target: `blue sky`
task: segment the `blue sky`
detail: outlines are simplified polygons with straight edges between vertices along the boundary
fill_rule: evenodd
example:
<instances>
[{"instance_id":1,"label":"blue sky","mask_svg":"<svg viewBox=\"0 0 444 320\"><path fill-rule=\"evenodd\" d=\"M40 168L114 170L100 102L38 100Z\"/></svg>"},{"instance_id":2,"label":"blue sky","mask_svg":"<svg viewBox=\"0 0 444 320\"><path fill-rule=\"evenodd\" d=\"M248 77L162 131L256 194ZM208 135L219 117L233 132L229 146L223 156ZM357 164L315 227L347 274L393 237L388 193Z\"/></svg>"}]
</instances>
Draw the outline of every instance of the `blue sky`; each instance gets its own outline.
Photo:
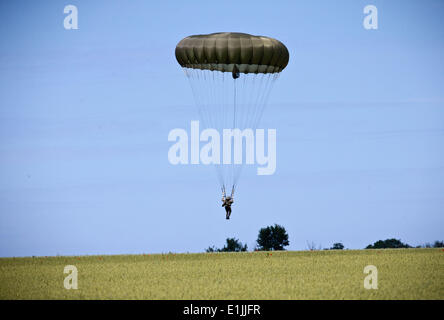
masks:
<instances>
[{"instance_id":1,"label":"blue sky","mask_svg":"<svg viewBox=\"0 0 444 320\"><path fill-rule=\"evenodd\" d=\"M418 1L279 1L255 1L207 1L1 1L0 9L0 256L7 256L185 252L201 252L210 245L222 246L227 237L236 237L253 249L259 228L276 223L283 225L290 235L290 250L306 249L308 240L327 248L339 240L348 248L362 248L377 240L395 237L412 245L443 239L444 211L444 31L442 19L444 3L438 0ZM221 31L243 32L275 37L287 45L291 60L274 87L260 127L277 129L277 170L273 176L257 176L252 168L243 171L231 220L227 221L220 205L219 185L213 168L205 166L173 166L168 161L168 134L171 129L188 127L198 116L189 85L173 54L177 42L189 35ZM368 3L378 7L379 30L363 29L364 8ZM78 6L79 30L65 30L63 7L69 4Z\"/></svg>"}]
</instances>

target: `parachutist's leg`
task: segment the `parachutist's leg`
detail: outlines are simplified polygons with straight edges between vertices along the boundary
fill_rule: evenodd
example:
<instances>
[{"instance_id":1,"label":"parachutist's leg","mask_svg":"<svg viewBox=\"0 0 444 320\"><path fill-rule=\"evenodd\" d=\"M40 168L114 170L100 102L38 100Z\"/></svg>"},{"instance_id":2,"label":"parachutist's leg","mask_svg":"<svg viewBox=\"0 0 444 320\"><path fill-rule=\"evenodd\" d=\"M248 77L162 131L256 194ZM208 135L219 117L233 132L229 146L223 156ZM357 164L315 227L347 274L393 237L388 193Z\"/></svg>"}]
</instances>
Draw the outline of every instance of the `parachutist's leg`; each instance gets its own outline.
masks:
<instances>
[{"instance_id":1,"label":"parachutist's leg","mask_svg":"<svg viewBox=\"0 0 444 320\"><path fill-rule=\"evenodd\" d=\"M225 207L226 213L226 219L228 220L230 216L230 210L229 206L227 206Z\"/></svg>"}]
</instances>

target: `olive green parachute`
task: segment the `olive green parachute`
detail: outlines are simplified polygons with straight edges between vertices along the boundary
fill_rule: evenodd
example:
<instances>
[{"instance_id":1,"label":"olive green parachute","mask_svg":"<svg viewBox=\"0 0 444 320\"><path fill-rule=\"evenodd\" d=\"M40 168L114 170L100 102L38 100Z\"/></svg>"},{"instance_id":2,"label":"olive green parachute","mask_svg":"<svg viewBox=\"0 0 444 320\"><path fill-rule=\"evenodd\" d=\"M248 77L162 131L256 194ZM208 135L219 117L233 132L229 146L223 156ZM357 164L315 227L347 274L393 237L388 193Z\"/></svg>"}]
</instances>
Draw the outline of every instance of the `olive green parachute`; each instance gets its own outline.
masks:
<instances>
[{"instance_id":1,"label":"olive green parachute","mask_svg":"<svg viewBox=\"0 0 444 320\"><path fill-rule=\"evenodd\" d=\"M224 72L233 72L233 68L237 68L240 73L276 73L280 72L287 66L289 59L289 53L284 44L277 40L272 38L261 36L255 36L244 33L238 33L224 32L205 35L195 35L187 37L181 40L176 47L175 53L177 60L182 67L205 70L216 70Z\"/></svg>"}]
</instances>

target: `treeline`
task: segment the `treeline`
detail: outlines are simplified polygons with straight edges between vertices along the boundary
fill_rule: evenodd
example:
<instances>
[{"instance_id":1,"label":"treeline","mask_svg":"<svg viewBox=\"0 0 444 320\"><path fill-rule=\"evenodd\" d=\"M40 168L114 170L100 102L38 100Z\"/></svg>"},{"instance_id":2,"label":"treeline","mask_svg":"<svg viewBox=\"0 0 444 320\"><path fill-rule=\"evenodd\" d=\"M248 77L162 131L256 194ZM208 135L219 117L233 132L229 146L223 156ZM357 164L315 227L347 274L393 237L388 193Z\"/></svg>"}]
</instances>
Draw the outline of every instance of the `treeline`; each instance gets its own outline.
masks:
<instances>
[{"instance_id":1,"label":"treeline","mask_svg":"<svg viewBox=\"0 0 444 320\"><path fill-rule=\"evenodd\" d=\"M270 226L260 229L256 243L255 251L264 251L281 250L285 250L284 247L289 245L289 237L284 227L276 224L274 226ZM243 245L238 239L232 238L226 238L226 244L223 248L219 249L214 246L207 248L205 252L238 252L247 251L247 244Z\"/></svg>"},{"instance_id":2,"label":"treeline","mask_svg":"<svg viewBox=\"0 0 444 320\"><path fill-rule=\"evenodd\" d=\"M276 224L273 226L268 226L259 230L258 237L256 241L256 246L253 251L264 251L285 250L285 247L289 245L289 237L284 227ZM227 238L225 246L219 249L214 246L206 248L206 252L243 252L248 250L247 244L242 244L237 238ZM364 249L378 249L401 248L414 248L408 244L404 243L399 239L391 238L393 239L379 240L372 244L370 244ZM438 240L433 243L427 243L414 247L417 248L444 248L444 241L438 241ZM333 246L329 248L324 248L323 250L342 250L346 247L341 242L333 243ZM321 246L316 246L315 242L307 242L307 249L311 251L316 250L322 250Z\"/></svg>"},{"instance_id":3,"label":"treeline","mask_svg":"<svg viewBox=\"0 0 444 320\"><path fill-rule=\"evenodd\" d=\"M401 240L392 238L393 239L380 240L376 242L373 244L368 245L365 249L376 249L395 248L414 248L408 244L404 243L401 242ZM421 245L416 246L415 248L443 248L444 246L444 241L440 241L436 240L433 244L428 243Z\"/></svg>"}]
</instances>

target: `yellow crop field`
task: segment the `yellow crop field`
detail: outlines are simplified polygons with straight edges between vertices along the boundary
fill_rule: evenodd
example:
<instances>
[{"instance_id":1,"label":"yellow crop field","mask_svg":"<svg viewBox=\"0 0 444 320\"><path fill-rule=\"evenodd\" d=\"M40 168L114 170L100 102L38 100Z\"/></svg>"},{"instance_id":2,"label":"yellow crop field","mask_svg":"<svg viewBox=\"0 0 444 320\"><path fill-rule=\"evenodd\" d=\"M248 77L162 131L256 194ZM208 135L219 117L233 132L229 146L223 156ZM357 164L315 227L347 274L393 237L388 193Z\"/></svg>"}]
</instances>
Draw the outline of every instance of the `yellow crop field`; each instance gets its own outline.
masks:
<instances>
[{"instance_id":1,"label":"yellow crop field","mask_svg":"<svg viewBox=\"0 0 444 320\"><path fill-rule=\"evenodd\" d=\"M271 252L213 253L191 254L146 254L136 255L4 258L0 258L0 299L444 299L444 251L440 249L385 249L379 250L276 251ZM364 273L364 268L369 265L375 266L377 270L377 289L365 289L364 280L369 274ZM64 287L65 279L70 273L63 273L66 265L73 265L77 270L77 289L68 289Z\"/></svg>"}]
</instances>

